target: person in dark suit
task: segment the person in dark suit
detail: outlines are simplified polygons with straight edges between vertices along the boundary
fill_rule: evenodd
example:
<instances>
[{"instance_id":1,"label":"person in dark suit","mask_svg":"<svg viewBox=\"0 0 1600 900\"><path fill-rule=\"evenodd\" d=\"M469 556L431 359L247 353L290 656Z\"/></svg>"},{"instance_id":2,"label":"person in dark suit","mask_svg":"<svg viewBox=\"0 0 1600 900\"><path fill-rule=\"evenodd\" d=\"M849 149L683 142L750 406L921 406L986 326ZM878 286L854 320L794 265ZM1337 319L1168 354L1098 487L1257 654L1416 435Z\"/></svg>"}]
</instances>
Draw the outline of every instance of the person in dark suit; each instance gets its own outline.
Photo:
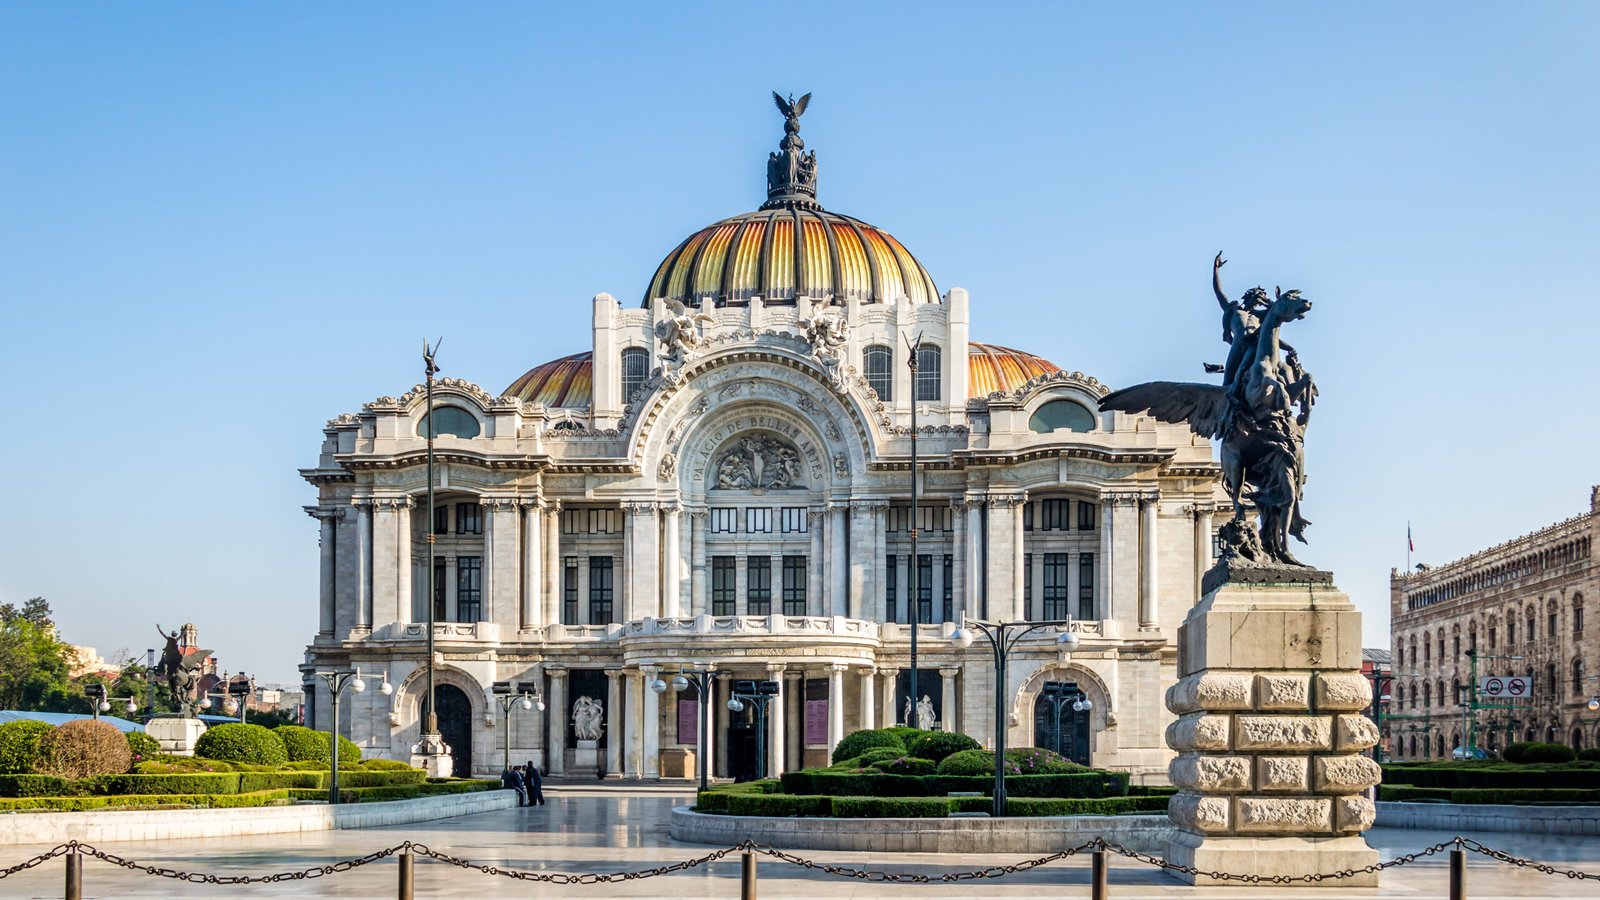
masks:
<instances>
[{"instance_id":1,"label":"person in dark suit","mask_svg":"<svg viewBox=\"0 0 1600 900\"><path fill-rule=\"evenodd\" d=\"M526 804L525 789L521 777L514 767L510 767L502 772L501 779L503 788L514 790L517 794L519 807Z\"/></svg>"},{"instance_id":2,"label":"person in dark suit","mask_svg":"<svg viewBox=\"0 0 1600 900\"><path fill-rule=\"evenodd\" d=\"M545 805L545 799L542 789L542 777L540 772L530 759L524 769L527 793L528 793L530 805Z\"/></svg>"}]
</instances>

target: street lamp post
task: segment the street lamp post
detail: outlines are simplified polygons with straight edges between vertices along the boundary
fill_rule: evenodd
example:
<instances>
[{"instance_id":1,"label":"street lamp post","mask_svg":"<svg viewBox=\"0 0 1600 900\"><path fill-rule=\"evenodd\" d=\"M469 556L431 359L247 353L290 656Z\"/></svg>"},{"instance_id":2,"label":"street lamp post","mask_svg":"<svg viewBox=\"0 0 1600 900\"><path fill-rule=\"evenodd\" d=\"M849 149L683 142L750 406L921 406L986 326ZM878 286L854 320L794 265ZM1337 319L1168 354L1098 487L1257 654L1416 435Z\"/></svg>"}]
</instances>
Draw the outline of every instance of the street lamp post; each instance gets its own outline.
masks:
<instances>
[{"instance_id":1,"label":"street lamp post","mask_svg":"<svg viewBox=\"0 0 1600 900\"><path fill-rule=\"evenodd\" d=\"M199 708L209 710L213 705L212 696L220 696L224 698L223 711L230 716L237 710L241 724L246 724L248 698L254 689L254 679L241 674L231 679L225 671L219 683L223 686L221 691L207 692L200 701Z\"/></svg>"},{"instance_id":2,"label":"street lamp post","mask_svg":"<svg viewBox=\"0 0 1600 900\"><path fill-rule=\"evenodd\" d=\"M1374 663L1372 670L1363 674L1372 684L1372 719L1379 736L1378 741L1373 748L1373 761L1381 763L1383 748L1383 724L1385 719L1411 719L1419 717L1385 713L1385 705L1388 698L1387 692L1397 677L1420 677L1423 673L1415 672L1397 672L1383 669L1380 664Z\"/></svg>"},{"instance_id":3,"label":"street lamp post","mask_svg":"<svg viewBox=\"0 0 1600 900\"><path fill-rule=\"evenodd\" d=\"M426 650L426 677L425 714L423 732L420 738L420 748L424 754L434 755L442 742L437 727L434 660L435 656L435 553L436 531L434 457L436 427L434 418L433 386L438 369L434 358L442 338L430 347L425 341L424 351L427 418L426 449L427 559L426 563L427 591L424 605L427 611ZM401 598L404 603L408 598Z\"/></svg>"},{"instance_id":4,"label":"street lamp post","mask_svg":"<svg viewBox=\"0 0 1600 900\"><path fill-rule=\"evenodd\" d=\"M727 705L730 711L737 713L743 711L746 702L753 703L757 728L757 780L765 778L767 761L767 730L768 704L778 694L779 686L776 681L741 680L734 682L733 694Z\"/></svg>"},{"instance_id":5,"label":"street lamp post","mask_svg":"<svg viewBox=\"0 0 1600 900\"><path fill-rule=\"evenodd\" d=\"M339 804L338 784L339 780L339 708L341 695L347 687L356 693L364 692L366 686L359 669L352 671L328 671L314 672L315 676L322 678L328 687L330 698L330 769L329 804ZM381 694L392 695L393 689L386 676L380 687Z\"/></svg>"},{"instance_id":6,"label":"street lamp post","mask_svg":"<svg viewBox=\"0 0 1600 900\"><path fill-rule=\"evenodd\" d=\"M511 749L511 717L513 707L520 705L525 712L536 707L541 712L546 709L546 705L536 684L530 694L528 683L520 684L520 694L509 681L493 683L492 689L503 711L505 770L511 769L510 753Z\"/></svg>"},{"instance_id":7,"label":"street lamp post","mask_svg":"<svg viewBox=\"0 0 1600 900\"><path fill-rule=\"evenodd\" d=\"M710 746L709 707L711 686L718 674L709 667L681 669L672 674L672 685L675 691L682 693L692 684L697 689L699 712L699 751L697 755L697 767L699 779L699 791L706 791L709 787L709 764ZM666 682L659 678L651 686L653 691L656 683L664 686L656 692L664 691Z\"/></svg>"},{"instance_id":8,"label":"street lamp post","mask_svg":"<svg viewBox=\"0 0 1600 900\"><path fill-rule=\"evenodd\" d=\"M919 499L918 400L917 373L922 340L920 332L914 340L907 339L911 398L911 487L910 556L908 570L908 610L910 614L910 653L909 696L914 707L919 697L919 676L918 633L922 618L920 603L920 565L918 546L920 518ZM905 726L913 726L912 721L906 721Z\"/></svg>"},{"instance_id":9,"label":"street lamp post","mask_svg":"<svg viewBox=\"0 0 1600 900\"><path fill-rule=\"evenodd\" d=\"M84 690L85 694L91 701L91 712L94 720L99 720L100 713L109 711L111 702L125 702L125 709L131 715L137 712L138 706L134 697L112 697L108 695L108 686L102 683L93 683L85 686Z\"/></svg>"},{"instance_id":10,"label":"street lamp post","mask_svg":"<svg viewBox=\"0 0 1600 900\"><path fill-rule=\"evenodd\" d=\"M1070 620L1058 620L1035 622L1014 622L992 621L963 617L963 624L952 635L953 643L964 649L974 641L973 634L965 629L969 625L977 627L991 644L995 669L994 695L995 703L995 757L994 816L999 817L1006 815L1006 797L1005 776L1007 667L1010 652L1021 638L1040 628L1059 627L1064 629L1056 641L1063 651L1070 652L1076 649L1080 642L1078 635L1070 631Z\"/></svg>"}]
</instances>

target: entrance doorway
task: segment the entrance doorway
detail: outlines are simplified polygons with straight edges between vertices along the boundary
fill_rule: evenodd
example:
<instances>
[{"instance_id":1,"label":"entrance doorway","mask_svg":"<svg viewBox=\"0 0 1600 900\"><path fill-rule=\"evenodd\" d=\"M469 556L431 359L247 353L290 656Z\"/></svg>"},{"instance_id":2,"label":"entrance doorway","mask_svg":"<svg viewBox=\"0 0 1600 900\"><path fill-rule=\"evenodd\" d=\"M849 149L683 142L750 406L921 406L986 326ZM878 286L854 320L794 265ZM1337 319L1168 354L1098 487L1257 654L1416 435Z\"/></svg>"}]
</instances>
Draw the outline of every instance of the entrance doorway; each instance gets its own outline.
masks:
<instances>
[{"instance_id":1,"label":"entrance doorway","mask_svg":"<svg viewBox=\"0 0 1600 900\"><path fill-rule=\"evenodd\" d=\"M1070 698L1063 702L1055 702L1047 695L1041 694L1035 702L1034 712L1035 728L1035 746L1049 749L1074 762L1088 765L1090 757L1090 710L1074 711Z\"/></svg>"},{"instance_id":2,"label":"entrance doorway","mask_svg":"<svg viewBox=\"0 0 1600 900\"><path fill-rule=\"evenodd\" d=\"M465 778L472 776L472 710L470 700L462 690L450 684L436 684L437 719L440 732L445 743L452 749L452 777Z\"/></svg>"}]
</instances>

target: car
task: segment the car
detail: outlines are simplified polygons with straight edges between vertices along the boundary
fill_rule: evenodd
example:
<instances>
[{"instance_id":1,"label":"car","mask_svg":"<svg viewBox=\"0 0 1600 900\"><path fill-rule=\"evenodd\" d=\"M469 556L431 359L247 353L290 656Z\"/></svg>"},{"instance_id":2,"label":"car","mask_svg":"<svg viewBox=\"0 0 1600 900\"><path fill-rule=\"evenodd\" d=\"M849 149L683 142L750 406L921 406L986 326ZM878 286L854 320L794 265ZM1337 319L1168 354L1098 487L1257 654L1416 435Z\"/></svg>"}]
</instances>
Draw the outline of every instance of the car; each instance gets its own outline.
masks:
<instances>
[{"instance_id":1,"label":"car","mask_svg":"<svg viewBox=\"0 0 1600 900\"><path fill-rule=\"evenodd\" d=\"M1456 746L1452 752L1452 759L1457 760L1465 760L1469 759L1482 760L1493 758L1491 754L1485 749L1481 747L1474 747L1469 750L1460 746Z\"/></svg>"}]
</instances>

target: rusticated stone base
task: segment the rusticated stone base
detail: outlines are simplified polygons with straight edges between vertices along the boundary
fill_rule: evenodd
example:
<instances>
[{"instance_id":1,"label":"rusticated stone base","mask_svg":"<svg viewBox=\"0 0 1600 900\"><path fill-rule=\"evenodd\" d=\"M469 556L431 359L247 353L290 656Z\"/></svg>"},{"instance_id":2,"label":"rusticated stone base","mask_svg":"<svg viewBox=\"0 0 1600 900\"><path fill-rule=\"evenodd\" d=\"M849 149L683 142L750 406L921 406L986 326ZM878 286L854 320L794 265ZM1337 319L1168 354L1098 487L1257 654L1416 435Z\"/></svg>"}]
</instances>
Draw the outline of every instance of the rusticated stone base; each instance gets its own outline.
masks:
<instances>
[{"instance_id":1,"label":"rusticated stone base","mask_svg":"<svg viewBox=\"0 0 1600 900\"><path fill-rule=\"evenodd\" d=\"M1258 886L1281 892L1287 887L1322 887L1335 888L1378 887L1378 872L1358 873L1350 877L1324 877L1321 881L1294 882L1290 885L1272 883L1269 879L1279 875L1293 877L1317 874L1328 876L1346 870L1358 870L1378 862L1378 853L1359 835L1332 837L1306 837L1276 836L1261 838L1237 836L1204 836L1180 830L1167 846L1166 858L1170 862L1195 868L1201 871L1258 876L1264 880L1255 884L1167 870L1184 883L1202 885Z\"/></svg>"}]
</instances>

